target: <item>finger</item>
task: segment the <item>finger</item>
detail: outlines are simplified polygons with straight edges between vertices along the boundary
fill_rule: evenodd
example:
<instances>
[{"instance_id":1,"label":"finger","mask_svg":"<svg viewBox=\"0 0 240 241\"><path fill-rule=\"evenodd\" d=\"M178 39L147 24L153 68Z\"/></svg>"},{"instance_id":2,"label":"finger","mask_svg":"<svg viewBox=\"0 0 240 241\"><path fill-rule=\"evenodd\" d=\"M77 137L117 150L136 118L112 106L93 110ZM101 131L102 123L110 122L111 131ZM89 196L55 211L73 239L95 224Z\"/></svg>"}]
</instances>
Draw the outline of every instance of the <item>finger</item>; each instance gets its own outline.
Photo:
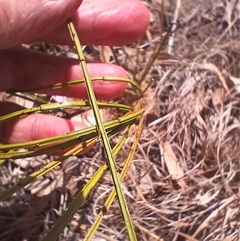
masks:
<instances>
[{"instance_id":1,"label":"finger","mask_svg":"<svg viewBox=\"0 0 240 241\"><path fill-rule=\"evenodd\" d=\"M72 131L80 130L81 129L86 128L86 125L75 121L67 120L57 117L51 115L37 114L32 114L32 115L0 125L1 130L0 141L2 143L11 143L9 144L19 143L37 140L45 138L49 138L51 137L64 135ZM9 111L18 110L23 109L17 105L9 102L7 103L1 103L0 107L4 107L4 111L5 113L1 113L1 115L4 114ZM92 146L88 147L90 148L86 148L84 152L88 151Z\"/></svg>"},{"instance_id":2,"label":"finger","mask_svg":"<svg viewBox=\"0 0 240 241\"><path fill-rule=\"evenodd\" d=\"M76 14L74 14L73 20L81 41L84 44L109 45L121 45L130 43L136 40L143 35L149 24L149 12L145 6L140 1L132 0L124 0L120 1L116 0L94 0L92 1L83 1L83 2ZM65 24L51 34L45 37L44 40L48 42L63 44L71 44L72 42L69 36L68 30Z\"/></svg>"},{"instance_id":3,"label":"finger","mask_svg":"<svg viewBox=\"0 0 240 241\"><path fill-rule=\"evenodd\" d=\"M65 0L46 0L36 1L23 0L19 1L15 0L8 1L1 1L0 14L0 24L1 28L0 31L0 35L1 43L0 48L4 49L12 47L18 45L23 42L28 41L32 41L51 32L58 27L67 21L73 14L77 10L81 3L81 0L73 0L69 1Z\"/></svg>"},{"instance_id":4,"label":"finger","mask_svg":"<svg viewBox=\"0 0 240 241\"><path fill-rule=\"evenodd\" d=\"M39 39L54 43L65 44L72 44L65 22L73 14L80 4L81 0L67 1L54 1L50 0L40 1L34 1L22 0L21 2L13 1L4 1L0 9L0 13L2 17L0 26L4 26L0 29L1 49L12 47L24 42L30 42ZM103 0L99 1L83 1L83 3L73 18L83 44L116 45L120 45L129 43L139 38L145 31L149 22L149 13L146 7L140 1L132 0L125 0L121 1L113 0ZM53 33L52 31L57 28Z\"/></svg>"},{"instance_id":5,"label":"finger","mask_svg":"<svg viewBox=\"0 0 240 241\"><path fill-rule=\"evenodd\" d=\"M45 85L53 84L58 82L65 83L69 81L83 78L83 74L79 65L78 60L62 57L58 57L41 53L40 52L28 50L24 48L13 48L15 49L3 50L0 53L0 59L2 59L2 66L0 78L0 89L3 91L9 91L17 88L18 91L25 89L33 88ZM122 94L127 84L114 81L109 82L105 81L94 82L93 86L97 99L106 100L118 97ZM106 76L127 77L126 71L121 67L109 64L102 64L90 63L88 66L89 73L91 77ZM69 96L81 99L87 99L87 93L85 84L78 84L80 85L48 91L47 93L53 95L62 95Z\"/></svg>"}]
</instances>

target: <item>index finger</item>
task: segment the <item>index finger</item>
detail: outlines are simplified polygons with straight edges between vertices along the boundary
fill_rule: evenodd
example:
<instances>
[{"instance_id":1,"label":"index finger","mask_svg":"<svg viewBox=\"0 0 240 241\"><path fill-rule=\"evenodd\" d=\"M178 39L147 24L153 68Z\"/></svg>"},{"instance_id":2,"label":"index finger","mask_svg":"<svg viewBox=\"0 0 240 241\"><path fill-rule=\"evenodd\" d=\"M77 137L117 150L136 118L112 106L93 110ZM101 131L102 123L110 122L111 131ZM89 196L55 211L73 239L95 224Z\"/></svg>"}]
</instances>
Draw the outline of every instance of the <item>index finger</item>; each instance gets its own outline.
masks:
<instances>
[{"instance_id":1,"label":"index finger","mask_svg":"<svg viewBox=\"0 0 240 241\"><path fill-rule=\"evenodd\" d=\"M121 45L130 43L136 40L143 35L149 23L149 12L145 6L140 1L132 0L124 0L120 1L116 0L106 0L96 1L83 1L80 7L73 17L74 24L79 34L82 44L109 45ZM44 37L44 41L53 43L64 44L71 44L71 40L66 25L62 25L52 33Z\"/></svg>"}]
</instances>

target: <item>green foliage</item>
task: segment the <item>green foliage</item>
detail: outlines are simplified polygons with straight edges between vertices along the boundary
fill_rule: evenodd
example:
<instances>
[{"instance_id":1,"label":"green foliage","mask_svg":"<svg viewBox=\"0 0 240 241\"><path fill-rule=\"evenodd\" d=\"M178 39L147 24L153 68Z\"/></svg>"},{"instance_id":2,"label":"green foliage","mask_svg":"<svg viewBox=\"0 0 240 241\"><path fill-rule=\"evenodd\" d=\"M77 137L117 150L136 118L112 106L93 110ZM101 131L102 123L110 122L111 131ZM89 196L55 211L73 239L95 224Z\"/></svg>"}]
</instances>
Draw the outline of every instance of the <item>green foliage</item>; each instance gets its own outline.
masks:
<instances>
[{"instance_id":1,"label":"green foliage","mask_svg":"<svg viewBox=\"0 0 240 241\"><path fill-rule=\"evenodd\" d=\"M0 124L21 118L34 113L51 113L55 111L73 108L76 110L86 107L91 107L95 117L96 125L82 130L71 132L65 135L33 141L13 144L0 144L1 165L7 159L13 159L31 157L46 154L53 154L60 150L65 150L64 154L43 167L39 170L32 173L15 185L0 193L0 201L7 199L29 184L35 181L42 176L63 163L69 157L77 154L101 138L106 154L105 163L100 167L85 186L80 191L64 213L55 224L43 240L55 240L77 211L81 207L85 200L107 171L111 172L114 187L107 200L103 208L108 211L115 197L117 197L122 214L126 224L126 227L130 240L137 240L124 194L121 187L121 182L125 176L134 154L141 133L143 122L143 103L142 92L137 83L130 79L107 76L94 78L89 76L80 42L74 27L73 23L69 20L68 28L78 54L80 66L84 75L84 79L70 81L67 83L60 83L22 91L29 98L34 98L34 93L44 90L61 88L76 85L80 83L85 83L88 91L89 101L70 101L62 103L45 103L39 100L40 103L44 103L32 108L14 112L8 114L0 117ZM134 102L134 106L112 102L98 102L93 91L92 82L97 80L108 81L114 79L118 81L126 82L130 86L126 92L126 95L133 95ZM129 136L134 137L130 153L126 159L124 166L120 172L115 161L116 157ZM102 122L99 110L101 108L116 109L122 116L105 123ZM102 210L86 236L85 240L90 240L94 233L97 229L103 217L103 212ZM119 141L112 150L110 144L110 139L117 135L120 135ZM19 149L24 150L19 153Z\"/></svg>"}]
</instances>

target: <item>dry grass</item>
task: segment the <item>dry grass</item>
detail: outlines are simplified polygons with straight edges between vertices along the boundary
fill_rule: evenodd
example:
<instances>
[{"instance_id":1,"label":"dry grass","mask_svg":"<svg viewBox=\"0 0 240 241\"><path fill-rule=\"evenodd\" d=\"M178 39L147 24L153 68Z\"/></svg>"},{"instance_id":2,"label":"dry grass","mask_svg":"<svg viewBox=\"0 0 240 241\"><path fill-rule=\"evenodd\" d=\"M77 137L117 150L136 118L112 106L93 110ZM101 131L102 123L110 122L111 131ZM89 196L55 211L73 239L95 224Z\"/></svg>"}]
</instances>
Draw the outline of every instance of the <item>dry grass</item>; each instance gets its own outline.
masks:
<instances>
[{"instance_id":1,"label":"dry grass","mask_svg":"<svg viewBox=\"0 0 240 241\"><path fill-rule=\"evenodd\" d=\"M240 90L240 3L236 1L218 1L189 0L165 1L164 23L159 20L159 0L146 3L152 13L151 25L147 34L148 38L142 40L139 52L134 44L117 49L120 61L134 76L139 77L147 64L159 39L160 25L164 27L163 35L171 30L173 32L167 43L164 54L159 55L142 85L144 89L150 82L150 87L146 93L146 123L138 150L123 185L139 240L184 241L240 241ZM77 192L89 179L102 160L101 146L82 158L71 158L62 167L47 175L16 195L11 200L1 204L1 240L39 240L64 210ZM78 240L82 238L97 215L112 187L111 177L107 174L62 234L59 240ZM0 168L1 185L5 189L10 183L16 183L22 177L50 161L48 156L35 159L10 161ZM128 240L117 201L106 215L94 240ZM117 160L121 167L121 160L129 151L127 144Z\"/></svg>"}]
</instances>

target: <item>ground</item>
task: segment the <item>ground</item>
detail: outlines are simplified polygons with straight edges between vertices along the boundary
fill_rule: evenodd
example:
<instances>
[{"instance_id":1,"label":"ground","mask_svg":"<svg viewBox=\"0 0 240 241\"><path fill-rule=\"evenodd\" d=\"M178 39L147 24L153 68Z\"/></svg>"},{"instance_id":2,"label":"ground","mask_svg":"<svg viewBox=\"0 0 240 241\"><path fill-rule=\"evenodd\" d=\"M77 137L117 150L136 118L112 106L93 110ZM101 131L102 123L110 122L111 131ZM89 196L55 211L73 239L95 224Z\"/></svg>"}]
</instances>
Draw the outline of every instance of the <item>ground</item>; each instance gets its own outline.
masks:
<instances>
[{"instance_id":1,"label":"ground","mask_svg":"<svg viewBox=\"0 0 240 241\"><path fill-rule=\"evenodd\" d=\"M141 83L143 90L148 87L145 93L145 123L140 142L127 176L124 181L123 187L137 234L138 240L185 241L236 241L240 240L240 68L240 1L215 0L206 1L200 0L164 0L164 6L160 0L144 1L151 12L151 20L149 28L145 36L140 42L114 49L121 64L139 81L154 55L155 60ZM86 182L101 163L102 154L97 147L85 156L69 158L62 166L16 194L11 199L1 204L1 240L40 240L74 197L77 192ZM112 186L110 173L101 182L60 236L59 240L81 240L101 208ZM1 186L5 187L11 183L15 183L28 173L38 169L42 165L51 161L51 157L45 156L14 161L10 160L1 167L0 175ZM117 200L108 212L93 240L128 240ZM101 58L111 57L109 49L96 46L95 51ZM65 52L70 53L68 49L47 45L50 52ZM117 160L120 164L128 149L127 144Z\"/></svg>"}]
</instances>

